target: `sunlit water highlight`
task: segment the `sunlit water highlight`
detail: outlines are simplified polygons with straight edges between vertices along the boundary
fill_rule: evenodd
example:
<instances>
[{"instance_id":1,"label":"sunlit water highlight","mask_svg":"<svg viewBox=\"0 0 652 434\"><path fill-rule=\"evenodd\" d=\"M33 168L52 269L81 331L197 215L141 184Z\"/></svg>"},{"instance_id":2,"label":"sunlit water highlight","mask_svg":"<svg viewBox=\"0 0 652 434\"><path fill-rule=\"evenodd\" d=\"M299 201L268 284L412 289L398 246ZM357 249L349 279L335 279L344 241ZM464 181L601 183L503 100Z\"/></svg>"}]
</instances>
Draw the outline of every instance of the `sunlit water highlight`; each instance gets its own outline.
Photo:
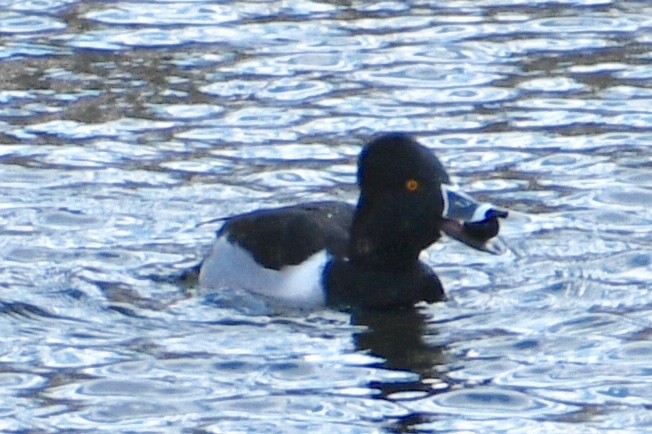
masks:
<instances>
[{"instance_id":1,"label":"sunlit water highlight","mask_svg":"<svg viewBox=\"0 0 652 434\"><path fill-rule=\"evenodd\" d=\"M0 9L0 380L0 430L18 432L427 432L642 432L652 429L651 313L652 215L652 5L644 1L586 0L553 1L346 2L82 2L74 0L8 1ZM450 241L439 242L424 254L447 286L451 301L410 311L355 316L333 311L300 312L274 307L238 291L205 294L174 278L205 256L221 217L258 208L318 199L355 200L354 166L359 147L372 133L390 130L412 131L439 155L457 181L476 196L513 210L501 233L510 251L497 257L478 254Z\"/></svg>"}]
</instances>

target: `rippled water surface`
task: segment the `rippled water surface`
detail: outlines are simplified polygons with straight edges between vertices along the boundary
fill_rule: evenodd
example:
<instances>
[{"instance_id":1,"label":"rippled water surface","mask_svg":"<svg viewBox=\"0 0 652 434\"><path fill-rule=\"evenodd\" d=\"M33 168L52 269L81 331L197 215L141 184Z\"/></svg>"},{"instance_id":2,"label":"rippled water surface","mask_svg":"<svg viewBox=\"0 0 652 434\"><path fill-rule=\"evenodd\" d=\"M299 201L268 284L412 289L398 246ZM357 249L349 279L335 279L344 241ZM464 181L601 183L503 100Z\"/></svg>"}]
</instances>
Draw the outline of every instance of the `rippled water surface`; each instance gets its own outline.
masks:
<instances>
[{"instance_id":1,"label":"rippled water surface","mask_svg":"<svg viewBox=\"0 0 652 434\"><path fill-rule=\"evenodd\" d=\"M209 2L205 1L105 2L9 0L0 7L0 430L27 432L362 432L641 432L652 429L652 33L652 3L632 0L334 1ZM361 144L375 131L409 130L435 151L461 184L476 196L513 210L502 230L508 253L492 258L445 239L424 253L447 287L450 301L409 311L355 316L328 310L312 312L280 311L237 291L206 294L175 278L201 260L210 245L220 217L257 208L320 199L355 200L354 163Z\"/></svg>"}]
</instances>

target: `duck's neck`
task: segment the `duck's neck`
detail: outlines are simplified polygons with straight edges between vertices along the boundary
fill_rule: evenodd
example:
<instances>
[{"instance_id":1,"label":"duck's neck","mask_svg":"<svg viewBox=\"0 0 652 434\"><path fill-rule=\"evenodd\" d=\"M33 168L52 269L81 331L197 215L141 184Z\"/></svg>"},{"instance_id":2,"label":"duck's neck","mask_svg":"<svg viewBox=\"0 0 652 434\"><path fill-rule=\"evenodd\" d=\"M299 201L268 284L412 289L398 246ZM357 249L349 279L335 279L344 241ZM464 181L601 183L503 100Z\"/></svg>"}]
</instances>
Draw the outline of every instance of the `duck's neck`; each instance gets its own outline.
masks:
<instances>
[{"instance_id":1,"label":"duck's neck","mask_svg":"<svg viewBox=\"0 0 652 434\"><path fill-rule=\"evenodd\" d=\"M349 247L349 260L354 263L365 267L385 270L406 271L418 266L419 262L418 258L421 248L411 238L409 227L410 221L403 221L395 215L390 215L393 211L375 207L368 207L365 202L361 199L357 207L352 223Z\"/></svg>"}]
</instances>

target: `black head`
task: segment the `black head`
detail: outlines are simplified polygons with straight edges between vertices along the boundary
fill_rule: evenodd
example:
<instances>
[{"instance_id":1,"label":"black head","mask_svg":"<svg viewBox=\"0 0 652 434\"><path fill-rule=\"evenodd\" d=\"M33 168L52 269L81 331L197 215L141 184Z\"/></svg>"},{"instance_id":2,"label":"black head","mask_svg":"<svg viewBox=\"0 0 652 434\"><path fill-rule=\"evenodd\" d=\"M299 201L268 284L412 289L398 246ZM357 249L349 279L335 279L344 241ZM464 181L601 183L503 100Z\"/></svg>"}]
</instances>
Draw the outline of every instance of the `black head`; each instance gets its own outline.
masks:
<instances>
[{"instance_id":1,"label":"black head","mask_svg":"<svg viewBox=\"0 0 652 434\"><path fill-rule=\"evenodd\" d=\"M448 175L440 162L433 153L408 135L399 133L391 133L377 137L367 144L361 153L358 164L358 183L360 187L360 196L352 228L350 251L351 260L385 268L403 267L417 263L419 252L441 238L440 227L444 205L441 184L449 181Z\"/></svg>"},{"instance_id":2,"label":"black head","mask_svg":"<svg viewBox=\"0 0 652 434\"><path fill-rule=\"evenodd\" d=\"M406 181L412 179L436 186L449 182L449 178L442 164L432 152L418 143L415 139L404 133L388 133L376 137L365 146L360 155L358 163L358 184L363 195L370 197L388 190L405 187Z\"/></svg>"}]
</instances>

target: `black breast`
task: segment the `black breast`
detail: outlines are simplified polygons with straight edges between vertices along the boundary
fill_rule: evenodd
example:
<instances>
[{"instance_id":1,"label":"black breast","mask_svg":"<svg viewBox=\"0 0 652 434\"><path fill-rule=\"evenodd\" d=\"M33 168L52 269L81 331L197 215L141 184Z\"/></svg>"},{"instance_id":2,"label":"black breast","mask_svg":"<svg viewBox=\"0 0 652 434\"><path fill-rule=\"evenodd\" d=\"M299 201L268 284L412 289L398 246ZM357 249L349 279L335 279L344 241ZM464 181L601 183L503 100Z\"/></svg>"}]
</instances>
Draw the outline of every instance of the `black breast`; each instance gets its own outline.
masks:
<instances>
[{"instance_id":1,"label":"black breast","mask_svg":"<svg viewBox=\"0 0 652 434\"><path fill-rule=\"evenodd\" d=\"M260 210L230 218L218 232L218 236L226 236L229 241L234 242L251 252L257 262L266 268L279 269L288 265L297 265L318 251L326 249L336 257L343 257L347 253L350 228L355 208L350 204L339 202L317 202L300 205L266 210Z\"/></svg>"},{"instance_id":2,"label":"black breast","mask_svg":"<svg viewBox=\"0 0 652 434\"><path fill-rule=\"evenodd\" d=\"M413 306L417 303L423 301L430 303L442 301L446 299L445 293L441 283L435 272L422 262L418 261L411 266L401 270L387 270L371 268L343 259L337 258L329 263L324 271L327 293L327 302L330 306L338 308L349 308L367 310L379 310Z\"/></svg>"}]
</instances>

